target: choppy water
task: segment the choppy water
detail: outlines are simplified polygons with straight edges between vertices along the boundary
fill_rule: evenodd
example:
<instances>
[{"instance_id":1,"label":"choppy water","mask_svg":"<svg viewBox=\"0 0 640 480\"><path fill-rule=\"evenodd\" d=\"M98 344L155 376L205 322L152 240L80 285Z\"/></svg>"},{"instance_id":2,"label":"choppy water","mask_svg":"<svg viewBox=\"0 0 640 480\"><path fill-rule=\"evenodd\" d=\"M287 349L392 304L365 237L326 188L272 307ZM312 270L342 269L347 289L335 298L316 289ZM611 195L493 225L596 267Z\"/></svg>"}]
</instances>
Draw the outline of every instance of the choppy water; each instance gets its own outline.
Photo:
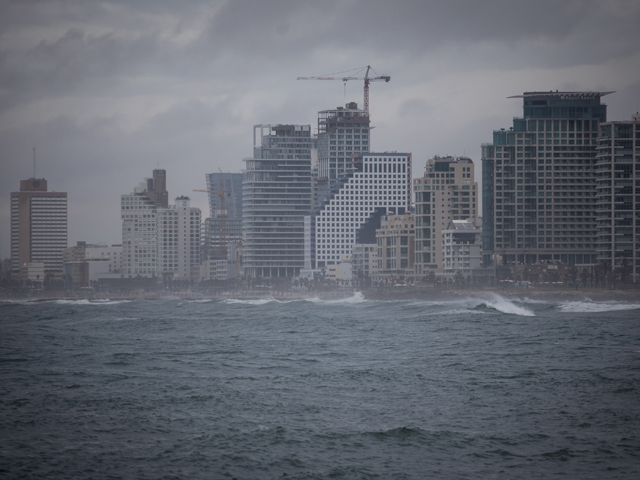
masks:
<instances>
[{"instance_id":1,"label":"choppy water","mask_svg":"<svg viewBox=\"0 0 640 480\"><path fill-rule=\"evenodd\" d=\"M62 301L41 303L0 302L0 478L180 478L295 479L354 478L640 478L640 303L509 301L497 296L457 301L367 301L359 295L344 301L182 301L178 300L117 302Z\"/></svg>"}]
</instances>

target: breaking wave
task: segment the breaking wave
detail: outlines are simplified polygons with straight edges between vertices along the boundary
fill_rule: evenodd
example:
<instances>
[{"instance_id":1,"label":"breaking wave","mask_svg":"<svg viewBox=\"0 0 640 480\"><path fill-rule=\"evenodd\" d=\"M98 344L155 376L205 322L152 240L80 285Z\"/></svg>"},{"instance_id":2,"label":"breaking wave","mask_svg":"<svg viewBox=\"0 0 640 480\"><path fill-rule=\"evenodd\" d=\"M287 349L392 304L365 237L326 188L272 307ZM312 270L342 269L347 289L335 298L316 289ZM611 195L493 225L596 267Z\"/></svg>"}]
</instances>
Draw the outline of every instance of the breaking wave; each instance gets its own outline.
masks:
<instances>
[{"instance_id":1,"label":"breaking wave","mask_svg":"<svg viewBox=\"0 0 640 480\"><path fill-rule=\"evenodd\" d=\"M507 314L526 316L535 316L534 312L526 308L517 305L511 301L499 295L494 293L491 297L476 305L476 308L483 308L495 310Z\"/></svg>"},{"instance_id":2,"label":"breaking wave","mask_svg":"<svg viewBox=\"0 0 640 480\"><path fill-rule=\"evenodd\" d=\"M110 305L124 303L129 303L131 300L116 300L104 299L90 300L86 299L74 300L59 299L54 301L52 303L63 305Z\"/></svg>"},{"instance_id":3,"label":"breaking wave","mask_svg":"<svg viewBox=\"0 0 640 480\"><path fill-rule=\"evenodd\" d=\"M563 303L559 307L560 311L571 313L596 313L603 312L640 309L640 304L636 303L608 302L576 301Z\"/></svg>"}]
</instances>

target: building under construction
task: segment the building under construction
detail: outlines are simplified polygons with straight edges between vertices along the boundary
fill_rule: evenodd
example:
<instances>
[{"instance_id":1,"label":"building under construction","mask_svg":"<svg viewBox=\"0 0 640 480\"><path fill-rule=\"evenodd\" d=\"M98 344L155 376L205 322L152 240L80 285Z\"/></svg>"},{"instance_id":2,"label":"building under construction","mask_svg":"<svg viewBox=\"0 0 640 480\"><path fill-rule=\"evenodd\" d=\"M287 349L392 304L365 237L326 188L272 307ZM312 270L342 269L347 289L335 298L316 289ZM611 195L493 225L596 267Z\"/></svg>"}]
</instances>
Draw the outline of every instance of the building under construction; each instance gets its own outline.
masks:
<instances>
[{"instance_id":1,"label":"building under construction","mask_svg":"<svg viewBox=\"0 0 640 480\"><path fill-rule=\"evenodd\" d=\"M318 112L318 176L320 181L326 180L332 184L351 167L352 154L370 152L370 122L368 112L358 109L357 102L351 102L342 107Z\"/></svg>"},{"instance_id":2,"label":"building under construction","mask_svg":"<svg viewBox=\"0 0 640 480\"><path fill-rule=\"evenodd\" d=\"M207 188L209 195L210 217L205 220L203 225L201 254L202 260L211 259L224 259L227 243L240 242L242 239L242 173L219 173L206 174Z\"/></svg>"}]
</instances>

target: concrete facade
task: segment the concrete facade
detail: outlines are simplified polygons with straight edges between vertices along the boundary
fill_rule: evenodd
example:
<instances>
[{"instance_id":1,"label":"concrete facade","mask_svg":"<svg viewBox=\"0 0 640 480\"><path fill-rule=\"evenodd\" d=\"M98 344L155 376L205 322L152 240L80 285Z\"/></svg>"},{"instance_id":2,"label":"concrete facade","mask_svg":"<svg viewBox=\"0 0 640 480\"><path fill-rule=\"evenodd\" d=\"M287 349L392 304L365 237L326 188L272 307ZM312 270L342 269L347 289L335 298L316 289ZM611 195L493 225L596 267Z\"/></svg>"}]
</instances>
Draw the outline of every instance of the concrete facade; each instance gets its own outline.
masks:
<instances>
[{"instance_id":1,"label":"concrete facade","mask_svg":"<svg viewBox=\"0 0 640 480\"><path fill-rule=\"evenodd\" d=\"M47 192L47 180L32 178L20 182L20 192L11 192L11 248L12 272L17 274L23 265L31 263L44 263L45 273L63 274L63 257L62 252L67 246L68 237L67 212L67 192Z\"/></svg>"},{"instance_id":2,"label":"concrete facade","mask_svg":"<svg viewBox=\"0 0 640 480\"><path fill-rule=\"evenodd\" d=\"M432 272L443 273L442 231L446 229L451 220L460 220L477 218L479 213L478 198L478 187L475 181L474 165L471 159L464 157L435 157L427 161L424 177L414 179L416 227L416 275L422 277Z\"/></svg>"},{"instance_id":3,"label":"concrete facade","mask_svg":"<svg viewBox=\"0 0 640 480\"><path fill-rule=\"evenodd\" d=\"M199 267L200 263L200 247L201 213L200 209L190 206L190 198L182 196L175 199L175 205L157 210L157 242L158 274L165 278L170 278L174 280L197 280L200 275Z\"/></svg>"},{"instance_id":4,"label":"concrete facade","mask_svg":"<svg viewBox=\"0 0 640 480\"><path fill-rule=\"evenodd\" d=\"M335 109L320 111L318 115L318 137L317 141L318 163L318 178L326 180L331 184L338 180L351 166L351 156L355 153L370 152L370 122L368 113L357 108L357 103L351 102L342 107L338 107Z\"/></svg>"},{"instance_id":5,"label":"concrete facade","mask_svg":"<svg viewBox=\"0 0 640 480\"><path fill-rule=\"evenodd\" d=\"M409 212L399 215L390 215L382 217L381 228L376 231L378 268L373 277L374 281L396 280L394 281L405 282L414 277L415 247L415 216Z\"/></svg>"},{"instance_id":6,"label":"concrete facade","mask_svg":"<svg viewBox=\"0 0 640 480\"><path fill-rule=\"evenodd\" d=\"M571 265L587 265L596 263L596 146L599 124L606 121L606 105L601 104L601 97L613 92L557 92L527 92L514 98L523 98L523 117L513 119L513 126L508 130L494 130L492 143L482 145L483 204L483 262L485 266L495 265L510 266L543 262L559 262Z\"/></svg>"},{"instance_id":7,"label":"concrete facade","mask_svg":"<svg viewBox=\"0 0 640 480\"><path fill-rule=\"evenodd\" d=\"M640 115L636 114L630 121L613 121L600 124L600 130L597 142L596 169L597 215L596 219L598 231L597 252L597 260L615 268L628 267L635 282L640 278Z\"/></svg>"},{"instance_id":8,"label":"concrete facade","mask_svg":"<svg viewBox=\"0 0 640 480\"><path fill-rule=\"evenodd\" d=\"M328 265L339 263L343 256L350 255L353 247L357 243L367 243L365 239L367 228L375 220L380 218L375 216L377 212L402 214L411 208L411 153L384 152L354 154L351 161L351 166L331 188L327 195L314 208L309 217L309 236L304 240L309 246L309 251L312 262L307 268L324 268ZM376 225L371 231L368 244L374 241Z\"/></svg>"}]
</instances>

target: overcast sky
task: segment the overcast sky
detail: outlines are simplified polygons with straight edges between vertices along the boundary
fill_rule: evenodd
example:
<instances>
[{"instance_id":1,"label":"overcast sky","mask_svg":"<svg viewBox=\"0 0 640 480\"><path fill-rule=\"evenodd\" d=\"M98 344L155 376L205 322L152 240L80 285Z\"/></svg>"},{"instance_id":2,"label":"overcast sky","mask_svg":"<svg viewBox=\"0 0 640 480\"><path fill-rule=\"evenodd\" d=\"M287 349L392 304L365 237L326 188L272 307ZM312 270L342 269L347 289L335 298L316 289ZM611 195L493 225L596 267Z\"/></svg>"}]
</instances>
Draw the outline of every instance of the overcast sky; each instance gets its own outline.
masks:
<instances>
[{"instance_id":1,"label":"overcast sky","mask_svg":"<svg viewBox=\"0 0 640 480\"><path fill-rule=\"evenodd\" d=\"M37 176L48 179L49 190L69 192L69 245L77 241L121 243L119 199L158 167L166 169L170 199L187 194L209 216L206 194L191 191L206 188L204 175L218 170L240 172L252 151L252 126L261 123L293 123L317 125L317 111L355 101L362 105L363 82L348 82L346 90L340 81L296 81L297 76L315 76L371 65L377 73L391 75L391 82L371 84L372 151L412 151L417 175L422 175L425 161L435 155L467 155L476 162L476 181L480 176L480 144L492 141L492 130L510 126L512 117L522 115L521 100L506 97L536 90L617 91L604 98L610 120L628 120L640 107L640 4L637 0L435 1L346 0L342 1L195 1L131 0L124 2L0 0L0 257L10 256L10 192L19 190L19 181L33 176L33 146L37 147Z\"/></svg>"}]
</instances>

